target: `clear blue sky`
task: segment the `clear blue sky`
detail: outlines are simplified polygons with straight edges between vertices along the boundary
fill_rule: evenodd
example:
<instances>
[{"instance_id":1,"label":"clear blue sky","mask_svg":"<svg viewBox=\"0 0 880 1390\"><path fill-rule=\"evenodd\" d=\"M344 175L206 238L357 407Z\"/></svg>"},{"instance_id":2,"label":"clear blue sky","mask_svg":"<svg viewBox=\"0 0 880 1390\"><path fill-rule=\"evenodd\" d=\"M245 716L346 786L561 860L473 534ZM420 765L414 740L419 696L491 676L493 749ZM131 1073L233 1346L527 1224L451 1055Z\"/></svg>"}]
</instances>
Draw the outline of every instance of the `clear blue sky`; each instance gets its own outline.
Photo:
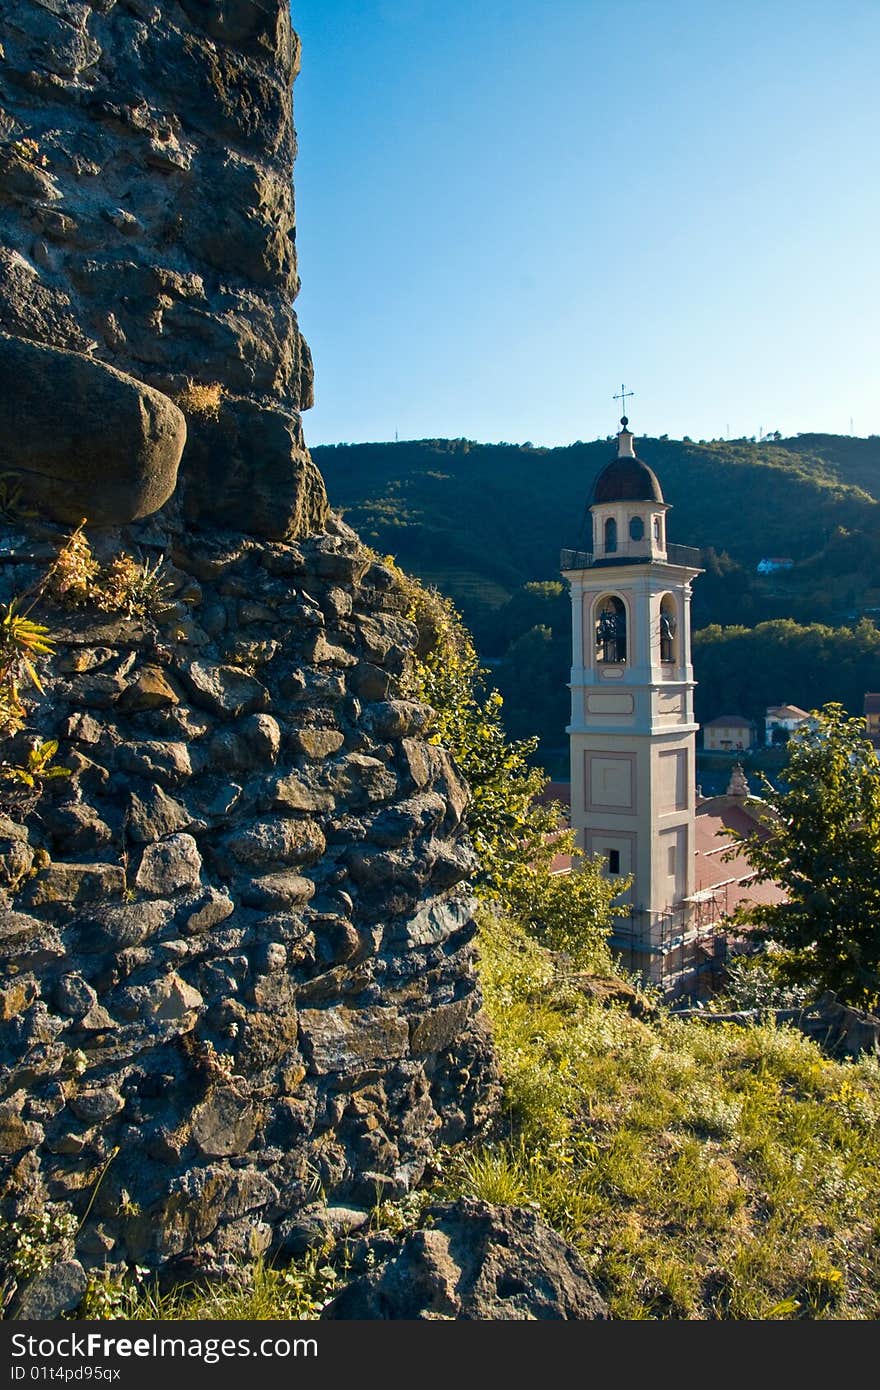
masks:
<instances>
[{"instance_id":1,"label":"clear blue sky","mask_svg":"<svg viewBox=\"0 0 880 1390\"><path fill-rule=\"evenodd\" d=\"M293 0L293 19L303 41L303 66L296 85L298 244L303 288L296 307L316 365L316 405L304 421L311 444L450 436L551 445L612 434L619 410L611 398L623 380L637 392L628 409L636 433L709 438L781 430L880 433L878 370L880 195L879 0L380 0Z\"/></svg>"}]
</instances>

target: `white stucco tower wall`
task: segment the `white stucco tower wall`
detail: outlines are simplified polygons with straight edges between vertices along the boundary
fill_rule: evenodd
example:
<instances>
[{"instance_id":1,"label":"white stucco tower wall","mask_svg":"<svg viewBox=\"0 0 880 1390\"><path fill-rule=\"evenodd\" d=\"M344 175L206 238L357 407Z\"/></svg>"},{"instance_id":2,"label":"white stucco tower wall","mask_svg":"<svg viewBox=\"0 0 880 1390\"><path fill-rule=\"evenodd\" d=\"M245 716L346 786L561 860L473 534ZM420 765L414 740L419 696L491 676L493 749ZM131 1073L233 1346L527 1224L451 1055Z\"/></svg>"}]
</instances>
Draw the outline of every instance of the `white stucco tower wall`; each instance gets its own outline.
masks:
<instances>
[{"instance_id":1,"label":"white stucco tower wall","mask_svg":"<svg viewBox=\"0 0 880 1390\"><path fill-rule=\"evenodd\" d=\"M666 507L658 480L650 468L636 457L624 416L616 456L598 476L592 494L593 543L591 552L563 551L562 572L570 587L572 606L571 722L568 728L571 760L571 823L585 852L602 856L609 877L633 876L632 886L622 901L631 909L621 920L613 941L648 978L663 981L671 953L679 952L691 929L690 899L694 893L695 741L690 606L692 581L699 573L699 552L666 543Z\"/></svg>"}]
</instances>

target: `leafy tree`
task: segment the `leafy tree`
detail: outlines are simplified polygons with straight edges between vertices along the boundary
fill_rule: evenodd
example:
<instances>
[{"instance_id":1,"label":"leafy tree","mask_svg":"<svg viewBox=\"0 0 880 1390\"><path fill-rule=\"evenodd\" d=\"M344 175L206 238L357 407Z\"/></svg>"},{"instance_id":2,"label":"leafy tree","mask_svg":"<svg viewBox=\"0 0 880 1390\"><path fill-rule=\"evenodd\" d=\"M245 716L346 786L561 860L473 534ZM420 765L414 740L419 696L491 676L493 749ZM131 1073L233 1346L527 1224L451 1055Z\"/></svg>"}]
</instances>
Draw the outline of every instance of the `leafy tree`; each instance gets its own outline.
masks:
<instances>
[{"instance_id":1,"label":"leafy tree","mask_svg":"<svg viewBox=\"0 0 880 1390\"><path fill-rule=\"evenodd\" d=\"M409 693L433 707L436 715L431 740L450 749L473 794L466 822L482 867L477 886L489 895L503 900L512 873L523 862L548 863L555 852L548 839L558 827L558 809L534 803L547 781L542 769L529 766L529 758L537 746L537 737L509 742L501 720L502 696L488 687L471 639L450 601L433 592L428 614L434 642L409 676Z\"/></svg>"},{"instance_id":2,"label":"leafy tree","mask_svg":"<svg viewBox=\"0 0 880 1390\"><path fill-rule=\"evenodd\" d=\"M880 1000L880 763L865 733L865 720L849 718L841 704L828 704L791 735L784 789L776 790L763 778L763 793L767 806L760 829L734 837L762 881L775 880L785 890L787 901L774 905L753 905L741 911L740 920L751 923L753 939L774 944L780 974L792 983L811 982L835 990L844 1001L856 1007L874 1007Z\"/></svg>"},{"instance_id":3,"label":"leafy tree","mask_svg":"<svg viewBox=\"0 0 880 1390\"><path fill-rule=\"evenodd\" d=\"M598 862L575 850L572 831L559 831L561 807L536 802L547 781L542 769L528 765L538 738L509 741L501 719L502 697L487 685L471 637L451 602L394 567L400 584L409 597L409 613L423 636L422 655L408 675L406 692L432 705L436 715L431 740L448 748L470 785L472 799L465 818L481 866L474 887L554 951L565 952L579 968L608 970L610 963L607 942L613 915L612 901L629 883L606 881ZM574 873L562 875L550 873L551 862L559 854L572 854Z\"/></svg>"},{"instance_id":4,"label":"leafy tree","mask_svg":"<svg viewBox=\"0 0 880 1390\"><path fill-rule=\"evenodd\" d=\"M596 972L609 972L612 968L608 939L611 920L616 913L612 902L631 882L613 881L604 876L600 857L589 857L575 848L573 831L565 831L552 846L556 854L565 853L572 855L572 873L551 874L545 864L518 864L506 886L506 908L542 945L555 952L566 953L576 968Z\"/></svg>"}]
</instances>

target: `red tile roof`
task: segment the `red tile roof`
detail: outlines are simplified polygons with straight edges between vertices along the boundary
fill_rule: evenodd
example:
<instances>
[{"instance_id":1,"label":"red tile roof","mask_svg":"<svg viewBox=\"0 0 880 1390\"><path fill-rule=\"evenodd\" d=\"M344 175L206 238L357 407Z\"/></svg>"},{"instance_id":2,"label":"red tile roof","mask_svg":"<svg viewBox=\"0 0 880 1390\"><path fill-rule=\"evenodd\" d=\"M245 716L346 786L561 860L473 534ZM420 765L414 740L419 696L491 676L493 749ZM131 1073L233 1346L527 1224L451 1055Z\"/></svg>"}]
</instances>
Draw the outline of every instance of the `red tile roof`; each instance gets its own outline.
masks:
<instances>
[{"instance_id":1,"label":"red tile roof","mask_svg":"<svg viewBox=\"0 0 880 1390\"><path fill-rule=\"evenodd\" d=\"M713 901L720 913L729 913L742 903L771 904L785 900L785 893L777 884L770 882L759 884L754 882L755 872L742 852L737 850L733 841L724 832L728 830L745 835L756 828L756 819L743 804L725 796L706 799L697 808L695 822L695 893L705 901Z\"/></svg>"},{"instance_id":2,"label":"red tile roof","mask_svg":"<svg viewBox=\"0 0 880 1390\"><path fill-rule=\"evenodd\" d=\"M785 900L785 892L774 882L758 884L754 882L754 871L742 852L735 852L733 841L724 833L725 829L746 835L756 827L756 818L737 797L720 796L706 799L697 805L695 820L695 894L713 917L731 913L742 903L773 904ZM569 783L550 782L538 799L543 805L556 801L570 807L571 788ZM560 854L552 861L551 870L554 874L571 871L571 856Z\"/></svg>"},{"instance_id":3,"label":"red tile roof","mask_svg":"<svg viewBox=\"0 0 880 1390\"><path fill-rule=\"evenodd\" d=\"M566 808L570 808L571 800L571 782L550 781L535 799L538 804L545 805L560 801Z\"/></svg>"}]
</instances>

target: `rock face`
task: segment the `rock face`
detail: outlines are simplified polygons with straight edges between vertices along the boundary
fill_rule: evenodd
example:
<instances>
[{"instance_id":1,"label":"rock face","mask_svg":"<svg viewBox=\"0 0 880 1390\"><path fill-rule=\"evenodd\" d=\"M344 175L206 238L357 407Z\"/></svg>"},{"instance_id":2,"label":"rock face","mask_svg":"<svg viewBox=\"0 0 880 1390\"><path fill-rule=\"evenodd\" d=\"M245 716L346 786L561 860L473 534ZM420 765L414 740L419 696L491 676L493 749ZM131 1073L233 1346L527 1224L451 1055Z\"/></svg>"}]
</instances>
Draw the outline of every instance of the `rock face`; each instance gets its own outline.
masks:
<instances>
[{"instance_id":1,"label":"rock face","mask_svg":"<svg viewBox=\"0 0 880 1390\"><path fill-rule=\"evenodd\" d=\"M372 560L346 526L296 544L164 531L153 521L102 536L105 544L172 556L170 605L155 624L42 606L37 613L60 637L25 734L5 744L3 756L15 763L35 734L61 741L57 760L73 774L47 783L37 806L0 782L0 1204L17 1219L55 1200L88 1217L71 1252L87 1268L108 1258L173 1269L177 1260L215 1270L263 1248L291 1251L296 1214L312 1207L319 1186L334 1209L369 1208L378 1194L400 1195L419 1179L435 1146L479 1130L494 1111L497 1083L473 965L473 924L467 881L475 863L460 821L468 797L448 753L426 741L426 709L394 693L417 634L391 572ZM52 548L1 532L0 602L32 585Z\"/></svg>"},{"instance_id":2,"label":"rock face","mask_svg":"<svg viewBox=\"0 0 880 1390\"><path fill-rule=\"evenodd\" d=\"M530 1210L499 1207L480 1201L464 1200L427 1208L421 1228L409 1234L400 1247L381 1235L361 1243L354 1256L355 1277L321 1315L328 1320L420 1319L509 1320L592 1320L608 1318L608 1309L577 1252Z\"/></svg>"},{"instance_id":3,"label":"rock face","mask_svg":"<svg viewBox=\"0 0 880 1390\"><path fill-rule=\"evenodd\" d=\"M74 1259L54 1265L37 1276L29 1285L12 1309L13 1315L17 1320L54 1320L77 1307L87 1289L87 1277L81 1264Z\"/></svg>"},{"instance_id":4,"label":"rock face","mask_svg":"<svg viewBox=\"0 0 880 1390\"><path fill-rule=\"evenodd\" d=\"M127 521L143 515L145 496L135 490L130 514L122 516L106 457L115 456L119 479L129 478L136 435L101 414L101 361L151 388L142 429L150 435L158 418L182 446L179 416L153 393L183 400L190 435L180 470L182 500L189 520L280 539L322 529L327 514L324 488L303 441L299 412L312 404L312 365L291 306L298 290L294 239L292 81L300 58L286 0L172 0L160 5L141 0L21 0L4 11L0 96L0 330L11 336L78 354L65 371L79 372L84 387L65 428L95 442L106 478L105 515L87 477L82 491L63 469L53 474L47 460L72 457L66 448L43 454L39 469L27 432L4 433L4 470L21 471L21 481L47 515L47 488L33 486L35 474L58 478L66 499L58 520ZM167 495L173 449L163 451L149 498L156 507Z\"/></svg>"}]
</instances>

